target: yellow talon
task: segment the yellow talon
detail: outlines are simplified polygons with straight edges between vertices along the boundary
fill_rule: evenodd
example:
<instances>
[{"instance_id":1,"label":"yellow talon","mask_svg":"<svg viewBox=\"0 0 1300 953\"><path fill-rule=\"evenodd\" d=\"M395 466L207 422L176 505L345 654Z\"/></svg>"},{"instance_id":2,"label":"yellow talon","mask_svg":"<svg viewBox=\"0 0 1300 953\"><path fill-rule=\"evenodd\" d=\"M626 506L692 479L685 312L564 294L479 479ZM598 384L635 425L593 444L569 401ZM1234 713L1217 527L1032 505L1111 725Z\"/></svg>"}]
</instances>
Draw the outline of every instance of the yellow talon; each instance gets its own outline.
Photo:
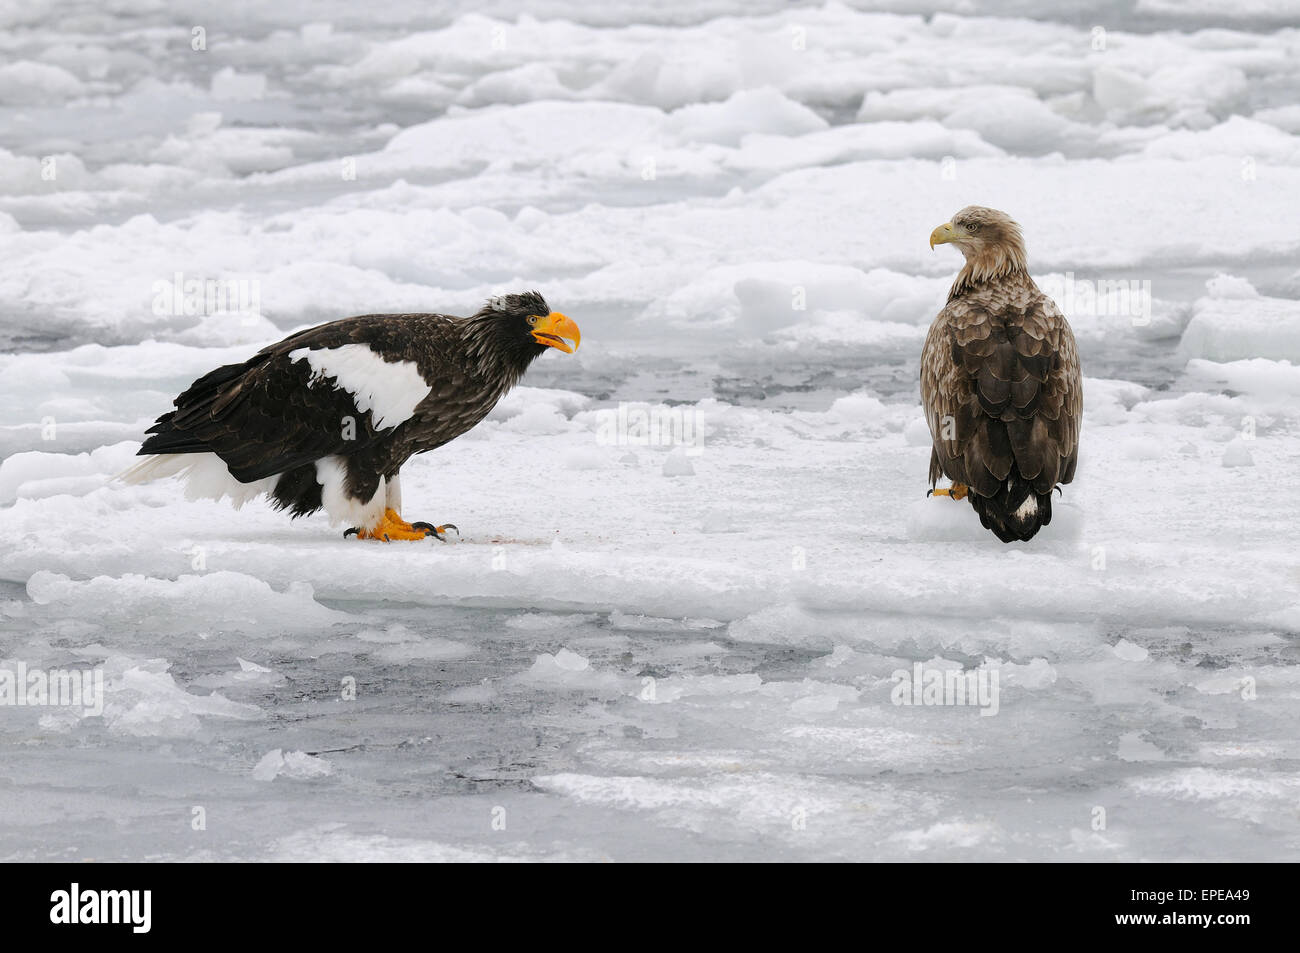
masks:
<instances>
[{"instance_id":1,"label":"yellow talon","mask_svg":"<svg viewBox=\"0 0 1300 953\"><path fill-rule=\"evenodd\" d=\"M434 526L427 523L412 524L406 521L393 508L387 508L379 523L373 528L350 529L344 536L355 534L358 539L371 539L383 541L395 541L420 540L432 535L440 539L444 538L443 533L448 529L456 529L455 525Z\"/></svg>"},{"instance_id":2,"label":"yellow talon","mask_svg":"<svg viewBox=\"0 0 1300 953\"><path fill-rule=\"evenodd\" d=\"M965 498L968 494L968 486L964 484L954 483L951 487L943 488L937 488L932 491L932 495L937 496L948 496L955 500L960 500Z\"/></svg>"}]
</instances>

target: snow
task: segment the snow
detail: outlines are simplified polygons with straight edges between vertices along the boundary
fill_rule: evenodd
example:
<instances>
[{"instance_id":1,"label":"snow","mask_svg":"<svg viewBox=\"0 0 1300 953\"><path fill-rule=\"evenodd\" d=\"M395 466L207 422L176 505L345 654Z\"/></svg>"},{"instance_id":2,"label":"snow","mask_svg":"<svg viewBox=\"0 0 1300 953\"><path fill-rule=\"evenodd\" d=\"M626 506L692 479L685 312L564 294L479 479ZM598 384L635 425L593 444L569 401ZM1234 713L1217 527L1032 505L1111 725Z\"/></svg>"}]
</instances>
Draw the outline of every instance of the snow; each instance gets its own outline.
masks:
<instances>
[{"instance_id":1,"label":"snow","mask_svg":"<svg viewBox=\"0 0 1300 953\"><path fill-rule=\"evenodd\" d=\"M12 705L0 712L6 791L0 859L247 860L1295 860L1300 567L1292 540L1300 499L1285 483L1300 461L1300 289L1294 207L1300 187L1299 39L1282 2L1186 5L1144 0L1133 14L1084 0L1059 17L1016 0L790 6L770 1L669 6L495 3L487 14L398 3L366 10L239 5L199 53L151 1L125 0L97 13L95 35L51 12L0 10L13 34L0 85L0 667L102 671L103 710ZM402 469L404 516L459 526L449 539L387 545L345 539L324 513L293 522L265 505L188 501L182 482L122 483L146 428L192 380L303 327L350 314L431 310L468 314L494 294L536 287L585 332L579 354L547 353L477 429ZM926 497L930 439L919 406L916 359L958 262L925 242L931 229L971 202L1007 209L1024 226L1033 273L1061 304L1080 340L1086 406L1077 479L1053 499L1053 522L1028 544L999 544L965 502ZM923 669L999 678L998 712L891 702L895 674ZM402 417L409 393L361 374L379 417ZM240 294L194 307L186 289L218 284Z\"/></svg>"},{"instance_id":2,"label":"snow","mask_svg":"<svg viewBox=\"0 0 1300 953\"><path fill-rule=\"evenodd\" d=\"M1180 357L1207 359L1222 364L1250 358L1264 358L1300 362L1300 301L1255 295L1248 297L1213 296L1199 299L1192 305L1192 317L1183 333L1178 352Z\"/></svg>"}]
</instances>

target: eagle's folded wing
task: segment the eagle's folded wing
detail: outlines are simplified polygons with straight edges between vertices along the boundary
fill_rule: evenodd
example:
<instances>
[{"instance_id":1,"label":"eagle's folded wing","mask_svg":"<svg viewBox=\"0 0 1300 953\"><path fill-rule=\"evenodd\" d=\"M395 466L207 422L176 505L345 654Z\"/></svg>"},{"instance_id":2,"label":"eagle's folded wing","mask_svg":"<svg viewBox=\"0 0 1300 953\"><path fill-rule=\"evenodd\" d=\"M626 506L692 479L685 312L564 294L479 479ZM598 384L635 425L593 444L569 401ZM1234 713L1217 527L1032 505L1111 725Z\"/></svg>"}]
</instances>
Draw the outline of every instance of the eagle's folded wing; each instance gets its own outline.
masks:
<instances>
[{"instance_id":1,"label":"eagle's folded wing","mask_svg":"<svg viewBox=\"0 0 1300 953\"><path fill-rule=\"evenodd\" d=\"M218 368L198 380L176 399L176 410L158 419L142 453L181 453L205 450L216 453L238 481L252 482L334 454L355 454L412 417L418 404L433 390L416 361L407 358L391 316L364 317L308 329L262 351L246 362Z\"/></svg>"},{"instance_id":2,"label":"eagle's folded wing","mask_svg":"<svg viewBox=\"0 0 1300 953\"><path fill-rule=\"evenodd\" d=\"M1039 294L1024 307L1002 302L1003 311L994 311L980 299L953 298L931 326L922 354L921 375L922 400L934 442L929 475L932 486L945 472L954 482L967 484L986 497L995 494L1015 463L1021 475L1040 493L1050 492L1056 484L1072 480L1077 457L1082 391L1076 343L1067 322L1050 298ZM1006 426L979 426L987 417L1002 421Z\"/></svg>"}]
</instances>

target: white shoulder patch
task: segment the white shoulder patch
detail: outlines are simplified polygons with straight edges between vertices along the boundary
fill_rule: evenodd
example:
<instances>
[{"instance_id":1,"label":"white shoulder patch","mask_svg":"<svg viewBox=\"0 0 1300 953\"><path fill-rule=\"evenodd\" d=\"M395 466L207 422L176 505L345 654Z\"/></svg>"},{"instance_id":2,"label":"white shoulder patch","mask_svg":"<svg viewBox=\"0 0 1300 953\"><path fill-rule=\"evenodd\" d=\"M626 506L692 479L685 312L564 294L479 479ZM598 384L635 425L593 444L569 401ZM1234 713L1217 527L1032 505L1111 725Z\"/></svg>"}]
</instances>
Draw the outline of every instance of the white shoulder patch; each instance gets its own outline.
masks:
<instances>
[{"instance_id":1,"label":"white shoulder patch","mask_svg":"<svg viewBox=\"0 0 1300 953\"><path fill-rule=\"evenodd\" d=\"M416 406L433 390L420 374L416 364L408 361L390 362L364 344L353 343L334 348L318 349L300 348L288 353L291 361L306 360L313 371L313 380L328 378L333 380L336 386L351 394L358 410L363 413L369 410L374 428L383 430L395 427L413 416Z\"/></svg>"}]
</instances>

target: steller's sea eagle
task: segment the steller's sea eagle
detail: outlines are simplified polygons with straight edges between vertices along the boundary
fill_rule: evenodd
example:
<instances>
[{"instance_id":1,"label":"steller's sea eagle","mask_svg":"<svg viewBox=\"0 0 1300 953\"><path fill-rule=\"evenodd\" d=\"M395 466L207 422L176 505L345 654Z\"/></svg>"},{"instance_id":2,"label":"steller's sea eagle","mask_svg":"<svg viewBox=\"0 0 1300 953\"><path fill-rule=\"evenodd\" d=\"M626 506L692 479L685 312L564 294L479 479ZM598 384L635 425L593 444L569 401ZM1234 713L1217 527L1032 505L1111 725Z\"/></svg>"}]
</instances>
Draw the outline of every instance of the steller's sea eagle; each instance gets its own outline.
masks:
<instances>
[{"instance_id":1,"label":"steller's sea eagle","mask_svg":"<svg viewBox=\"0 0 1300 953\"><path fill-rule=\"evenodd\" d=\"M951 288L947 302L930 327L923 349L920 373L922 400L933 442L929 476L932 489L942 474L952 480L952 487L932 491L956 499L969 498L982 523L1002 541L1029 540L1051 520L1051 491L1074 478L1082 410L1081 374L1074 334L1061 312L1029 277L1021 228L1005 212L971 205L931 232L930 245L954 243L967 259Z\"/></svg>"},{"instance_id":2,"label":"steller's sea eagle","mask_svg":"<svg viewBox=\"0 0 1300 953\"><path fill-rule=\"evenodd\" d=\"M477 425L549 346L571 354L580 342L580 330L569 317L551 310L540 294L529 292L497 297L468 319L441 314L368 315L346 318L295 333L242 363L222 366L201 377L174 401L176 409L159 417L138 453L150 457L122 475L133 484L171 475L184 475L190 499L230 497L237 507L263 493L296 518L324 508L332 524L349 523L360 539L411 540L433 535L440 539L451 524L407 523L401 516L400 468L411 455L440 447Z\"/></svg>"}]
</instances>

